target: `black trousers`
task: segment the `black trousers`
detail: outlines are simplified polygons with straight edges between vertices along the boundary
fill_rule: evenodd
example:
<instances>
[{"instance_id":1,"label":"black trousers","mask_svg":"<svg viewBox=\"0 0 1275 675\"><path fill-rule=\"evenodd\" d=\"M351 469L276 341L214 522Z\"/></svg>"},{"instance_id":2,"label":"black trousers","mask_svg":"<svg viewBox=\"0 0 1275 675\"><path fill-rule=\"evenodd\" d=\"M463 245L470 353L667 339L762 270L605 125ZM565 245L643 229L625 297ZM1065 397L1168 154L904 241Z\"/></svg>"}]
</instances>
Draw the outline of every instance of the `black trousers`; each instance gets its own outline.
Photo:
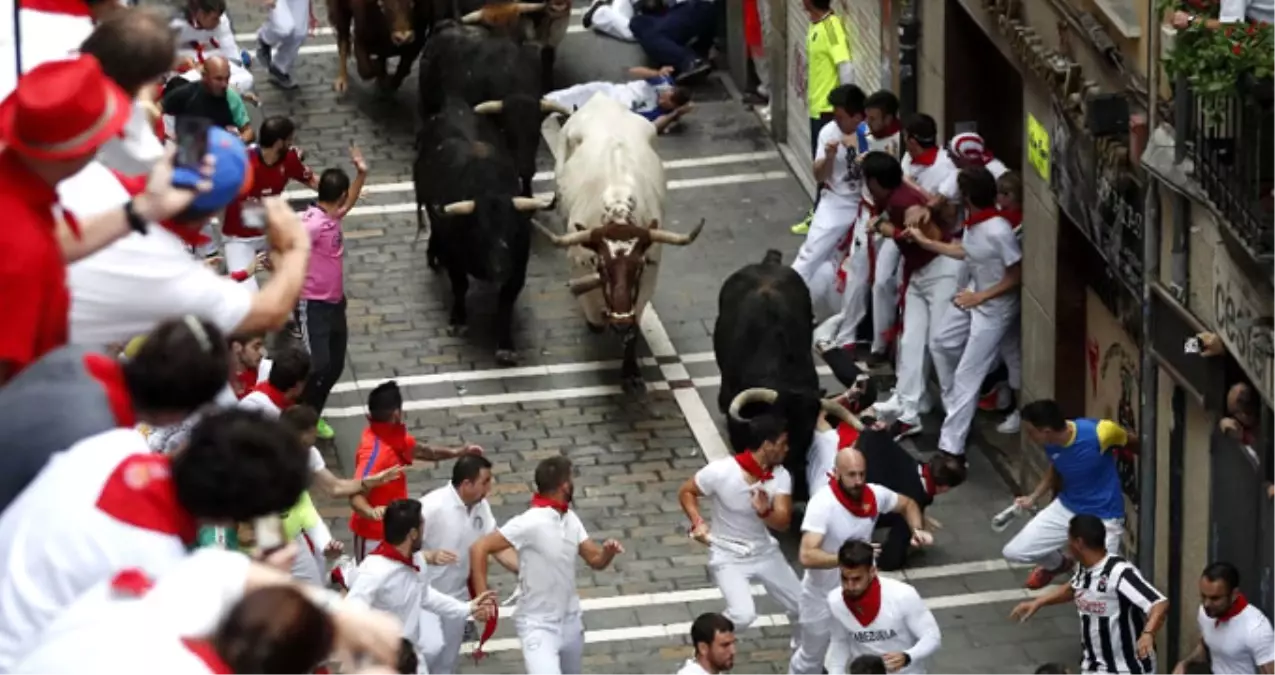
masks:
<instances>
[{"instance_id":1,"label":"black trousers","mask_svg":"<svg viewBox=\"0 0 1275 675\"><path fill-rule=\"evenodd\" d=\"M877 568L883 571L897 571L902 569L905 565L911 542L911 529L902 514L896 513L886 513L879 516L877 523L877 528L888 528L888 533L877 558Z\"/></svg>"},{"instance_id":2,"label":"black trousers","mask_svg":"<svg viewBox=\"0 0 1275 675\"><path fill-rule=\"evenodd\" d=\"M834 117L832 112L822 113L818 118L811 118L810 125L812 161L817 154L819 147L818 137L821 130L827 123L832 121ZM817 207L823 188L822 184L816 185L816 196L815 203L813 208Z\"/></svg>"},{"instance_id":3,"label":"black trousers","mask_svg":"<svg viewBox=\"0 0 1275 675\"><path fill-rule=\"evenodd\" d=\"M344 299L337 303L302 299L296 308L296 322L301 333L302 341L311 357L311 372L300 400L321 413L331 390L341 376L345 363L348 340L348 332L346 314L346 303Z\"/></svg>"}]
</instances>

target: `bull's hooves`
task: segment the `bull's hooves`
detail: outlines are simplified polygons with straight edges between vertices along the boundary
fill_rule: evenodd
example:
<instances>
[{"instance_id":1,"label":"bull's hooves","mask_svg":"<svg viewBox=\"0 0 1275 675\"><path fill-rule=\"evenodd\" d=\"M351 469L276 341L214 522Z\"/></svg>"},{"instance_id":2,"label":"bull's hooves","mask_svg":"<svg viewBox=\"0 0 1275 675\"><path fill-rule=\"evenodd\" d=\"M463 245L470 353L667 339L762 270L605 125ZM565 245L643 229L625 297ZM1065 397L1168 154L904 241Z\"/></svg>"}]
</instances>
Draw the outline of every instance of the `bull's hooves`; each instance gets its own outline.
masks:
<instances>
[{"instance_id":1,"label":"bull's hooves","mask_svg":"<svg viewBox=\"0 0 1275 675\"><path fill-rule=\"evenodd\" d=\"M497 350L495 355L496 362L501 366L514 366L519 362L519 358L517 352L510 350Z\"/></svg>"},{"instance_id":2,"label":"bull's hooves","mask_svg":"<svg viewBox=\"0 0 1275 675\"><path fill-rule=\"evenodd\" d=\"M449 336L456 337L463 337L467 335L468 331L468 325L463 325L451 324L447 330Z\"/></svg>"}]
</instances>

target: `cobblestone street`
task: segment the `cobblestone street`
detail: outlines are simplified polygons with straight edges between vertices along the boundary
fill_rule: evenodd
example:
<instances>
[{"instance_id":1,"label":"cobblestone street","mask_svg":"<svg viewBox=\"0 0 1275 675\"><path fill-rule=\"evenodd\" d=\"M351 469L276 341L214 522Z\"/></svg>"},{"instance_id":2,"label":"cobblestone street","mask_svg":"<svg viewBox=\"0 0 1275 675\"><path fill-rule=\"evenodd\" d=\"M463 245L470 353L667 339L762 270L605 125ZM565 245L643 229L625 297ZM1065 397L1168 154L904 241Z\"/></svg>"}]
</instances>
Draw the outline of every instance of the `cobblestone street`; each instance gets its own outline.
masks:
<instances>
[{"instance_id":1,"label":"cobblestone street","mask_svg":"<svg viewBox=\"0 0 1275 675\"><path fill-rule=\"evenodd\" d=\"M351 358L324 415L337 431L333 470L349 475L367 392L385 378L397 378L404 391L409 429L419 438L438 443L479 443L496 465L490 504L501 522L526 508L535 463L548 456L566 454L578 470L575 508L594 538L618 537L628 549L611 570L578 572L587 632L585 671L672 673L690 653L687 625L699 612L722 609L722 600L708 573L706 549L687 538L675 491L707 461L728 454L716 405L718 377L710 345L718 291L726 275L777 247L789 263L801 241L787 230L810 206L761 124L716 76L696 91L696 107L680 131L657 142L670 179L667 229L685 233L704 217L708 223L698 241L687 247L668 247L659 266L660 287L641 324L646 395L632 398L620 392L619 343L610 335L589 333L568 288L566 255L536 235L527 283L516 308L515 337L522 364L502 369L495 364L492 331L494 288L470 286L470 335L452 338L446 329L450 290L447 278L426 268L424 244L412 246L417 231L411 176L417 94L415 76L394 96L386 98L352 76L350 91L340 99L331 90L337 51L329 28L307 42L294 75L302 87L282 93L254 66L263 106L253 115L289 115L298 125L297 143L314 169L348 165L347 148L351 140L362 148L372 168L364 199L345 222ZM943 646L931 664L932 673L1029 673L1046 660L1074 664L1077 657L1077 620L1071 606L1050 608L1022 626L1008 620L1009 608L1029 595L1022 587L1028 570L1007 566L999 552L1011 533L991 533L989 518L1010 503L1011 493L981 453L973 448L968 484L939 499L931 514L943 524L932 549L916 556L907 575L933 608L943 631ZM577 7L574 25L559 53L559 80L619 79L640 53L634 48L582 30ZM776 603L760 596L758 627L741 634L736 673L787 672L789 629ZM511 621L503 621L481 664L466 659L461 672L520 672L524 667ZM246 0L231 0L231 13L242 47L251 53L264 10ZM442 484L451 467L419 464L408 474L415 495ZM331 502L320 509L337 537L349 543L348 506ZM553 191L552 158L542 146L536 191ZM493 570L494 586L507 598L516 586L511 575ZM921 436L913 451L933 452L934 437ZM287 194L299 206L313 195L302 191ZM823 370L829 392L839 388Z\"/></svg>"}]
</instances>

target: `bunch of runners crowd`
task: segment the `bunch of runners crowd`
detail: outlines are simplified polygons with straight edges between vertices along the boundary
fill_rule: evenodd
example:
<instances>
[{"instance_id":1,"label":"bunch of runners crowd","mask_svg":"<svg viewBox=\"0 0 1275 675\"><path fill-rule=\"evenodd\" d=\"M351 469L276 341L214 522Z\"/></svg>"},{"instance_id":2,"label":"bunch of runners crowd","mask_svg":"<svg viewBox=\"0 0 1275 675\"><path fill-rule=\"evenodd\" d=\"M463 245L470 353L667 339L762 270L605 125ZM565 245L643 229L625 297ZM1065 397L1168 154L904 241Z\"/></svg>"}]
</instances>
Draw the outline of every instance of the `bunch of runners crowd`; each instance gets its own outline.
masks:
<instances>
[{"instance_id":1,"label":"bunch of runners crowd","mask_svg":"<svg viewBox=\"0 0 1275 675\"><path fill-rule=\"evenodd\" d=\"M539 463L529 510L498 524L486 500L494 466L478 446L437 447L409 435L399 386L389 380L371 390L353 478L333 474L314 444L332 432L319 416L346 359L342 219L359 199L369 166L352 147L353 178L341 168L312 172L294 145L296 128L288 118L270 116L254 129L244 106L252 81L219 0L195 0L174 24L157 11L70 1L23 5L24 20L47 31L14 91L0 105L0 207L10 218L1 232L0 301L9 318L0 349L0 672L86 672L113 663L155 672L456 672L463 652L479 657L504 609L487 575L491 558L518 577L515 625L529 673L581 673L585 629L575 584L576 559L599 571L625 552L620 541L594 541L574 511L572 462L561 455ZM869 360L885 361L899 317L898 382L893 395L864 413L863 431L821 422L810 456L818 481L798 523L786 469L788 419L777 409L750 420L753 448L705 466L679 490L692 537L704 543L725 606L690 625L691 654L681 674L750 670L735 660L737 636L757 619L750 582L756 580L783 606L792 627L791 672L922 672L941 646L941 629L915 588L877 572L902 568L910 547L931 545L924 508L965 479L964 443L988 373L1003 358L1010 392L1018 390L1017 301L1021 185L972 133L940 145L934 119L920 114L899 122L896 97L846 83L827 0L808 0L814 34L833 47L812 49L812 138L821 193L795 266L828 318L815 346L835 368L854 351L858 327L873 307ZM1027 586L1040 592L1012 610L1023 621L1046 605L1074 601L1081 618L1079 667L1085 672L1154 672L1154 639L1166 619L1167 601L1120 553L1125 508L1113 455L1134 445L1125 430L1107 420L1067 419L1055 402L1038 400L1009 413L1004 432L1023 430L1048 451L1052 471L1014 507L1026 513L1061 481L1057 495L1004 547L1007 560L1038 565ZM1235 567L1217 561L1200 578L1202 644L1177 668L1194 672L1273 672L1271 623L1242 597ZM280 0L259 37L261 61L275 85L292 88L290 68L304 36L309 3ZM919 430L929 361L942 386L945 417L938 455L920 464L894 442ZM214 120L202 169L176 168L165 115L201 115ZM639 113L662 128L689 109L668 76L686 64L665 64ZM349 499L352 552L332 537L308 491ZM415 462L452 461L451 480L414 500L403 471ZM317 201L298 216L278 197L290 180L317 191ZM802 577L786 562L772 533L800 529ZM281 334L267 357L265 341L291 320L300 340ZM878 526L891 530L883 547L871 543ZM1048 587L1053 577L1071 571L1070 582Z\"/></svg>"}]
</instances>

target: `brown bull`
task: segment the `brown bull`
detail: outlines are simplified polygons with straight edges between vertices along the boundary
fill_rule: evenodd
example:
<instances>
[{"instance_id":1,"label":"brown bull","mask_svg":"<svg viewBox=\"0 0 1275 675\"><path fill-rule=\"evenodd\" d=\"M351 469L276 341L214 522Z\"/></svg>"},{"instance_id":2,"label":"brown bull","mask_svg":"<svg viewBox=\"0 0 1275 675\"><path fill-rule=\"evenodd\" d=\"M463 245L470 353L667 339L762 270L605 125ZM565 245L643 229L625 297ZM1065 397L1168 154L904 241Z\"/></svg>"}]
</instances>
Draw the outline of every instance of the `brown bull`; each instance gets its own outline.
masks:
<instances>
[{"instance_id":1,"label":"brown bull","mask_svg":"<svg viewBox=\"0 0 1275 675\"><path fill-rule=\"evenodd\" d=\"M391 91L397 90L410 72L424 44L425 33L433 20L433 3L428 0L327 0L330 22L337 36L338 50L338 73L334 86L335 92L344 93L348 87L347 63L352 49L359 77L364 81L375 80L380 88ZM392 76L388 71L388 59L395 56L401 59Z\"/></svg>"}]
</instances>

